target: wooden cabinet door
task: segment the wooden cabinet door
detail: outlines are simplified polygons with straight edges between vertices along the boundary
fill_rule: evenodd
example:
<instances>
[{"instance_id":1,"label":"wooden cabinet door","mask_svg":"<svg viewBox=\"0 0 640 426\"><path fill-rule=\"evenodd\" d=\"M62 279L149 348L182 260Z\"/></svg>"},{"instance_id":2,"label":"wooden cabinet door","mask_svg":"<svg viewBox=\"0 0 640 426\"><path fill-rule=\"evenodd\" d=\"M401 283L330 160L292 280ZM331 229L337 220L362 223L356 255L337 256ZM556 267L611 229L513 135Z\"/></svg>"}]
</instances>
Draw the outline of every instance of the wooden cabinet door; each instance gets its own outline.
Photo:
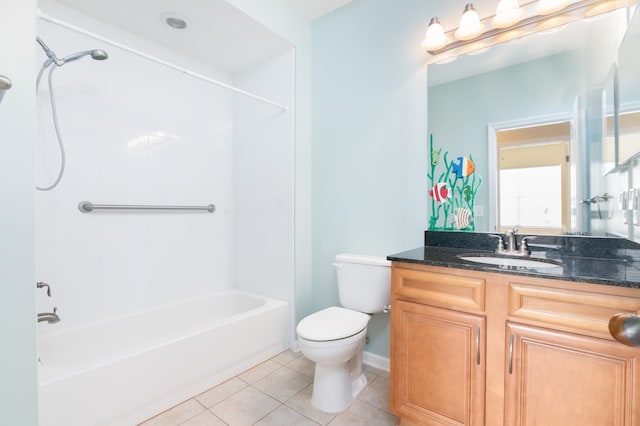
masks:
<instances>
[{"instance_id":1,"label":"wooden cabinet door","mask_svg":"<svg viewBox=\"0 0 640 426\"><path fill-rule=\"evenodd\" d=\"M640 349L625 346L617 342L507 322L507 341L505 383L505 424L511 426L640 426Z\"/></svg>"},{"instance_id":2,"label":"wooden cabinet door","mask_svg":"<svg viewBox=\"0 0 640 426\"><path fill-rule=\"evenodd\" d=\"M485 353L486 317L402 301L395 301L392 311L391 378L391 409L400 417L421 425L469 425L480 426L484 424L485 382Z\"/></svg>"}]
</instances>

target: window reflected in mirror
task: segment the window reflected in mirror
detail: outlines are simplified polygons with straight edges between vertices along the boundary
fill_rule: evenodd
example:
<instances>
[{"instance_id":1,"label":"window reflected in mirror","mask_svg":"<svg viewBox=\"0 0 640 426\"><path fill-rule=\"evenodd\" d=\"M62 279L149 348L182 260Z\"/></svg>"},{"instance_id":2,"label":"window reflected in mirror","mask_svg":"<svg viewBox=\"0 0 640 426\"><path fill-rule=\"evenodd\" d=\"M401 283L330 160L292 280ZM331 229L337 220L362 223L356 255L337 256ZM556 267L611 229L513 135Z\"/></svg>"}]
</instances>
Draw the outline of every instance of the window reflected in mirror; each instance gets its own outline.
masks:
<instances>
[{"instance_id":1,"label":"window reflected in mirror","mask_svg":"<svg viewBox=\"0 0 640 426\"><path fill-rule=\"evenodd\" d=\"M618 120L619 132L619 153L620 161L624 163L639 153L640 153L640 111L633 111L635 112L621 113L620 112Z\"/></svg>"},{"instance_id":2,"label":"window reflected in mirror","mask_svg":"<svg viewBox=\"0 0 640 426\"><path fill-rule=\"evenodd\" d=\"M569 150L570 122L561 122L496 131L498 178L498 224L501 231L517 227L523 232L542 234L561 234L569 228L570 206Z\"/></svg>"}]
</instances>

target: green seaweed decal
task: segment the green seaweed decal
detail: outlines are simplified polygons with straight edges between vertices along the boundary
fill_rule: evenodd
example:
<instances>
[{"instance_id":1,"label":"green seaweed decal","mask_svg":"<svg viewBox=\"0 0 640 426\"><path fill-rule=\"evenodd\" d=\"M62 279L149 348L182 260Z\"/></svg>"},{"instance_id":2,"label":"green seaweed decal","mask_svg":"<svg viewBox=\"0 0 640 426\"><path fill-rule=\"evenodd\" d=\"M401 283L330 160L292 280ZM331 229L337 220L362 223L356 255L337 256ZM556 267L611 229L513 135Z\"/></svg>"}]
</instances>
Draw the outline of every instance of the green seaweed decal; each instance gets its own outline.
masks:
<instances>
[{"instance_id":1,"label":"green seaweed decal","mask_svg":"<svg viewBox=\"0 0 640 426\"><path fill-rule=\"evenodd\" d=\"M431 213L428 230L460 230L471 231L475 230L474 213L475 198L481 183L481 179L475 172L475 166L472 156L467 157L459 156L453 161L449 162L447 150L443 153L441 148L436 150L433 146L433 134L429 136L430 171L427 175L430 185L428 193L431 200ZM438 166L444 165L444 171L437 175Z\"/></svg>"}]
</instances>

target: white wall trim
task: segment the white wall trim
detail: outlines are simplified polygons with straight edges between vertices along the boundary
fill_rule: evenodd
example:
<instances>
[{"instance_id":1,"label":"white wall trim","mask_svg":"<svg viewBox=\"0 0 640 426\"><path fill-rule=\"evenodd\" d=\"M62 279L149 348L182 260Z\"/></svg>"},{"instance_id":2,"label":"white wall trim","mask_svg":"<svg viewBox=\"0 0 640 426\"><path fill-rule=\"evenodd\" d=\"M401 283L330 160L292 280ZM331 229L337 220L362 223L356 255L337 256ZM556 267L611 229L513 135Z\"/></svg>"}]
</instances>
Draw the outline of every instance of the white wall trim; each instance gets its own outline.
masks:
<instances>
[{"instance_id":1,"label":"white wall trim","mask_svg":"<svg viewBox=\"0 0 640 426\"><path fill-rule=\"evenodd\" d=\"M371 367L377 368L377 369L389 372L390 370L390 359L382 356L365 351L363 355L363 363Z\"/></svg>"}]
</instances>

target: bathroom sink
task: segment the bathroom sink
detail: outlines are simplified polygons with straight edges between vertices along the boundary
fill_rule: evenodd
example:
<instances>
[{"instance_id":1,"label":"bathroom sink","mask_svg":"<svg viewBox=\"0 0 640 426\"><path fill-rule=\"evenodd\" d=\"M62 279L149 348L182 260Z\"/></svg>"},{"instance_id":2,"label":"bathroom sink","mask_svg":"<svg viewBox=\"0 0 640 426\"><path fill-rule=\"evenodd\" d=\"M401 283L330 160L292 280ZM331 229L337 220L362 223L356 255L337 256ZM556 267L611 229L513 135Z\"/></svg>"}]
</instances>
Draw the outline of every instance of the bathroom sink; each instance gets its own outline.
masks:
<instances>
[{"instance_id":1,"label":"bathroom sink","mask_svg":"<svg viewBox=\"0 0 640 426\"><path fill-rule=\"evenodd\" d=\"M491 265L520 267L531 268L554 268L561 267L562 263L552 260L528 258L506 257L497 255L477 254L467 254L465 255L457 255L460 259L472 262Z\"/></svg>"}]
</instances>

